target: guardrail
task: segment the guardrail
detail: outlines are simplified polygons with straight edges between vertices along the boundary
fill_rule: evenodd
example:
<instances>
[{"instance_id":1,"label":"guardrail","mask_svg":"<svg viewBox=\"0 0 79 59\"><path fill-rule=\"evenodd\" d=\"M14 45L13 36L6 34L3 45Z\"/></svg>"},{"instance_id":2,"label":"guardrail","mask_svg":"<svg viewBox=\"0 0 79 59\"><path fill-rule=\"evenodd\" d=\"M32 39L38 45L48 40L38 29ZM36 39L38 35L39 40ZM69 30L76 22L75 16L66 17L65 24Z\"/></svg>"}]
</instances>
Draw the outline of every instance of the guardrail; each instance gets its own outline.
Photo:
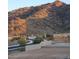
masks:
<instances>
[{"instance_id":1,"label":"guardrail","mask_svg":"<svg viewBox=\"0 0 79 59\"><path fill-rule=\"evenodd\" d=\"M8 46L8 51L11 51L16 50L23 47L24 46L22 46L18 44L16 45ZM28 45L32 45L33 43L33 41L29 40L29 42L25 44Z\"/></svg>"},{"instance_id":2,"label":"guardrail","mask_svg":"<svg viewBox=\"0 0 79 59\"><path fill-rule=\"evenodd\" d=\"M20 46L18 43L17 45L13 45L8 47L8 51L13 51L23 47L24 46Z\"/></svg>"}]
</instances>

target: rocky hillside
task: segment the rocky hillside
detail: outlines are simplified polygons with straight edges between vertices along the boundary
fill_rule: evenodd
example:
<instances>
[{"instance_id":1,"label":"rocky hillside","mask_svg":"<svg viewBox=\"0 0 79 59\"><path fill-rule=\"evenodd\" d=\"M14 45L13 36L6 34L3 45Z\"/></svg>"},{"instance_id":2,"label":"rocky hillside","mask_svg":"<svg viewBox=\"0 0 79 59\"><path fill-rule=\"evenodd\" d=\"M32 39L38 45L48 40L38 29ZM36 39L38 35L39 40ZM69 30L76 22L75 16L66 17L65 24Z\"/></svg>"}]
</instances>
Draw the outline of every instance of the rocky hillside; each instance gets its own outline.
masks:
<instances>
[{"instance_id":1,"label":"rocky hillside","mask_svg":"<svg viewBox=\"0 0 79 59\"><path fill-rule=\"evenodd\" d=\"M70 31L70 5L62 2L58 0L59 1L56 1L52 3L45 4L40 6L38 6L32 7L34 6L30 7L26 7L15 10L8 12L8 17L9 21L8 19L9 25L9 30L8 28L9 32L8 30L9 34L9 36L23 35L27 34L31 34L32 32L32 34L45 33L52 35L54 33L69 33Z\"/></svg>"}]
</instances>

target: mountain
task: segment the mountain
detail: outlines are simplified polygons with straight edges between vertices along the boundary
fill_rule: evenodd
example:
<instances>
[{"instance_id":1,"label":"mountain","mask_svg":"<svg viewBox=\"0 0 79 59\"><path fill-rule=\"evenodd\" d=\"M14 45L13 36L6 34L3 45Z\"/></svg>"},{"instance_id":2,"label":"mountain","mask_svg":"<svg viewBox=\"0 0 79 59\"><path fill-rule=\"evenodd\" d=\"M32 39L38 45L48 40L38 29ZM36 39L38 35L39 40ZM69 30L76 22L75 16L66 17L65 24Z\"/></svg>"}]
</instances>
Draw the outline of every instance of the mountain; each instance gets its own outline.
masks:
<instances>
[{"instance_id":1,"label":"mountain","mask_svg":"<svg viewBox=\"0 0 79 59\"><path fill-rule=\"evenodd\" d=\"M69 33L70 31L70 5L62 2L58 0L52 3L45 4L38 6L32 7L34 6L30 7L26 7L18 9L8 12L8 19L9 27L8 25L9 30L8 28L9 36L23 35L30 34L31 34L46 33L51 35L55 33Z\"/></svg>"}]
</instances>

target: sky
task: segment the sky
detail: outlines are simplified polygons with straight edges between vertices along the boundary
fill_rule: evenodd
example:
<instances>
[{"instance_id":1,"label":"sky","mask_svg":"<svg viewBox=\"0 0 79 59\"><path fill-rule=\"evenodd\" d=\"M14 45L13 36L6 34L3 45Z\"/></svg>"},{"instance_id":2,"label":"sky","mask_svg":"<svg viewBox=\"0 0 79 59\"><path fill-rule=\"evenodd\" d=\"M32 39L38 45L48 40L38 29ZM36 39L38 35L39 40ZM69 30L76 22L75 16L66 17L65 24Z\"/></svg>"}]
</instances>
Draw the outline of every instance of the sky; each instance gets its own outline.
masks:
<instances>
[{"instance_id":1,"label":"sky","mask_svg":"<svg viewBox=\"0 0 79 59\"><path fill-rule=\"evenodd\" d=\"M56 0L8 0L8 11L9 11L20 8L25 7L35 6L48 3L54 2ZM68 4L70 3L70 0L60 0Z\"/></svg>"}]
</instances>

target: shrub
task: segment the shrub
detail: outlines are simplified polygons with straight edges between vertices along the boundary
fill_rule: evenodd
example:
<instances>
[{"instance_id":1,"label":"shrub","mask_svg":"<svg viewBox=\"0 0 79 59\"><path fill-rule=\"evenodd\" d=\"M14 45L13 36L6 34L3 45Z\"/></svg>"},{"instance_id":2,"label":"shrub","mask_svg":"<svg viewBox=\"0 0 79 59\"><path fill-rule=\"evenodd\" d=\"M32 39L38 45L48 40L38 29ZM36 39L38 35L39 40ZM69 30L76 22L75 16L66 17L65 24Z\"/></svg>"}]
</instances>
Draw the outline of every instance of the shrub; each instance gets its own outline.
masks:
<instances>
[{"instance_id":1,"label":"shrub","mask_svg":"<svg viewBox=\"0 0 79 59\"><path fill-rule=\"evenodd\" d=\"M38 37L32 41L34 42L32 43L36 44L41 43L39 42L43 41L43 39L39 37Z\"/></svg>"},{"instance_id":2,"label":"shrub","mask_svg":"<svg viewBox=\"0 0 79 59\"><path fill-rule=\"evenodd\" d=\"M18 41L19 45L20 43L21 48L18 49L21 51L25 51L25 49L26 41L24 37L21 37Z\"/></svg>"},{"instance_id":3,"label":"shrub","mask_svg":"<svg viewBox=\"0 0 79 59\"><path fill-rule=\"evenodd\" d=\"M20 45L21 46L25 46L26 45L26 41L24 37L21 37L18 41L18 42Z\"/></svg>"}]
</instances>

